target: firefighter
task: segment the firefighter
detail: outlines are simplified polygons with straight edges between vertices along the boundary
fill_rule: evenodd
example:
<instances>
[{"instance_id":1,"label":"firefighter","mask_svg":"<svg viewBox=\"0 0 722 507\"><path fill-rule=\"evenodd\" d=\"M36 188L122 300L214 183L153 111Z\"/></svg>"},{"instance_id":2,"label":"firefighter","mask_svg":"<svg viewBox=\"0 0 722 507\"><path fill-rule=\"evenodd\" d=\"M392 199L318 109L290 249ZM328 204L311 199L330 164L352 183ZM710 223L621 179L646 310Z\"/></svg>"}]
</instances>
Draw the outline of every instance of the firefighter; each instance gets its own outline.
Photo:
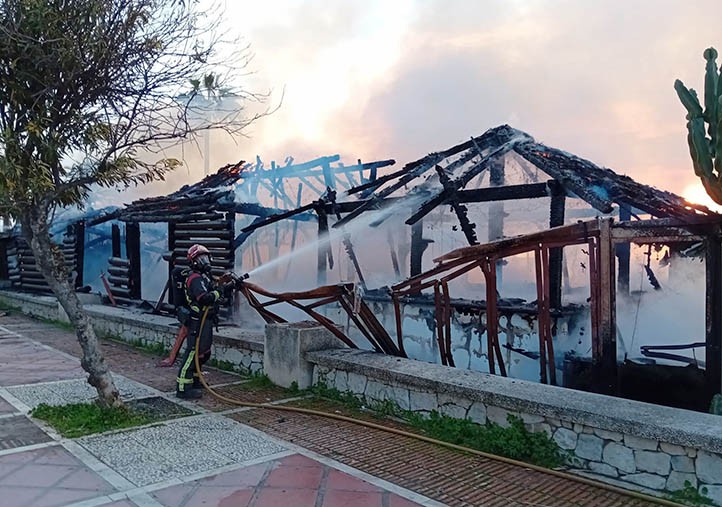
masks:
<instances>
[{"instance_id":1,"label":"firefighter","mask_svg":"<svg viewBox=\"0 0 722 507\"><path fill-rule=\"evenodd\" d=\"M196 244L189 248L187 255L191 270L185 282L185 294L190 312L186 342L186 347L178 374L176 397L186 399L198 399L203 395L202 386L195 367L195 351L196 341L200 332L199 353L199 364L203 365L210 357L213 335L213 321L219 305L223 300L222 293L216 286L211 274L211 259L209 250L202 245ZM208 314L201 330L201 321L207 309Z\"/></svg>"}]
</instances>

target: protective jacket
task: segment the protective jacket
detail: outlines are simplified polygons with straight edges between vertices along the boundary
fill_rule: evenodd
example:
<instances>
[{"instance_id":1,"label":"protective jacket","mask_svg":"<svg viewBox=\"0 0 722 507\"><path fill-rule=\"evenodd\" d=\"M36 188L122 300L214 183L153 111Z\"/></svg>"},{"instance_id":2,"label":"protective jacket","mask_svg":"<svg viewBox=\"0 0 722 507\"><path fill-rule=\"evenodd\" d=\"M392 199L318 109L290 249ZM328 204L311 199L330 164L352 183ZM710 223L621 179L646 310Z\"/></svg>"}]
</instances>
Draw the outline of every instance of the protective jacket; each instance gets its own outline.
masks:
<instances>
[{"instance_id":1,"label":"protective jacket","mask_svg":"<svg viewBox=\"0 0 722 507\"><path fill-rule=\"evenodd\" d=\"M212 279L206 274L193 270L186 280L186 292L187 306L190 311L190 318L187 325L188 331L186 342L186 348L181 363L177 378L177 391L182 392L191 387L198 387L200 384L195 371L195 349L196 341L200 336L199 345L199 362L202 366L210 357L213 335L213 317L216 312L218 304L221 298L221 294L215 287ZM201 329L202 318L208 308L208 314Z\"/></svg>"}]
</instances>

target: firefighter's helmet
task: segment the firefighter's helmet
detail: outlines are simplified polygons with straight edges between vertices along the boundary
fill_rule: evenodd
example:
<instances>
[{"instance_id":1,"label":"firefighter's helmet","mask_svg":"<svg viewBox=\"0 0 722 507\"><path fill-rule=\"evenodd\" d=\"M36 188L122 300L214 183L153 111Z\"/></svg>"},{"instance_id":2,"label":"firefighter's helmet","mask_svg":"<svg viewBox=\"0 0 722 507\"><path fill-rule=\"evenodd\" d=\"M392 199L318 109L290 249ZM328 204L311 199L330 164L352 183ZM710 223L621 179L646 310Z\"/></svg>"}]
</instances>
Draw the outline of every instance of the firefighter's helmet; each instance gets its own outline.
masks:
<instances>
[{"instance_id":1,"label":"firefighter's helmet","mask_svg":"<svg viewBox=\"0 0 722 507\"><path fill-rule=\"evenodd\" d=\"M194 262L197 257L204 254L210 256L210 252L205 246L198 244L193 244L189 249L187 253L187 258L190 263Z\"/></svg>"}]
</instances>

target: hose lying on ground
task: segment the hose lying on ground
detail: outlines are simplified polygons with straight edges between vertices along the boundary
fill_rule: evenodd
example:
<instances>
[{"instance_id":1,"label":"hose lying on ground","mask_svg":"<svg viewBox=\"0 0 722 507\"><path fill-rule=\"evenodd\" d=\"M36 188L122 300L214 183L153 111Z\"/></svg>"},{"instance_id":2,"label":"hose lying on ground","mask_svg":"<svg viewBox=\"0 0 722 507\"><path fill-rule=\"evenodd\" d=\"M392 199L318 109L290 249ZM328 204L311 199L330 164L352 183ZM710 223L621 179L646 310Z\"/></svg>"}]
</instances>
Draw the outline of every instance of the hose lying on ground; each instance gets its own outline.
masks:
<instances>
[{"instance_id":1,"label":"hose lying on ground","mask_svg":"<svg viewBox=\"0 0 722 507\"><path fill-rule=\"evenodd\" d=\"M213 396L222 401L239 406L305 414L342 421L394 434L419 440L470 454L537 471L554 476L599 488L633 498L670 507L683 507L681 504L665 499L625 489L583 477L496 455L406 431L371 422L360 420L347 416L310 409L262 403L247 402L227 397L213 390L206 381L201 370L199 359L199 349L200 337L210 309L206 309L202 317L198 333L196 338L194 359L196 372L204 388Z\"/></svg>"}]
</instances>

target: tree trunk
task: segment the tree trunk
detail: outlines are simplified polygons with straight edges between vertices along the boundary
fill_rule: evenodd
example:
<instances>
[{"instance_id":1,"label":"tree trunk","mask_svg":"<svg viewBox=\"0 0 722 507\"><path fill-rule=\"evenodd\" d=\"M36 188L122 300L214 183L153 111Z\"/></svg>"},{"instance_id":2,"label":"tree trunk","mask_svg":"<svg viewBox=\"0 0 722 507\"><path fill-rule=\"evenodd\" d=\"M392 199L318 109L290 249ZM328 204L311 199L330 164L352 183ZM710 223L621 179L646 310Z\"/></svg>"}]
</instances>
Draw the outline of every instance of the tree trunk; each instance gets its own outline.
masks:
<instances>
[{"instance_id":1,"label":"tree trunk","mask_svg":"<svg viewBox=\"0 0 722 507\"><path fill-rule=\"evenodd\" d=\"M35 256L37 268L45 279L76 330L77 337L82 349L83 355L81 362L82 367L89 374L87 382L97 389L101 405L117 407L123 405L108 367L101 353L97 337L74 289L69 280L62 253L52 241L48 227L46 210L31 209L24 212L21 216L22 231Z\"/></svg>"}]
</instances>

